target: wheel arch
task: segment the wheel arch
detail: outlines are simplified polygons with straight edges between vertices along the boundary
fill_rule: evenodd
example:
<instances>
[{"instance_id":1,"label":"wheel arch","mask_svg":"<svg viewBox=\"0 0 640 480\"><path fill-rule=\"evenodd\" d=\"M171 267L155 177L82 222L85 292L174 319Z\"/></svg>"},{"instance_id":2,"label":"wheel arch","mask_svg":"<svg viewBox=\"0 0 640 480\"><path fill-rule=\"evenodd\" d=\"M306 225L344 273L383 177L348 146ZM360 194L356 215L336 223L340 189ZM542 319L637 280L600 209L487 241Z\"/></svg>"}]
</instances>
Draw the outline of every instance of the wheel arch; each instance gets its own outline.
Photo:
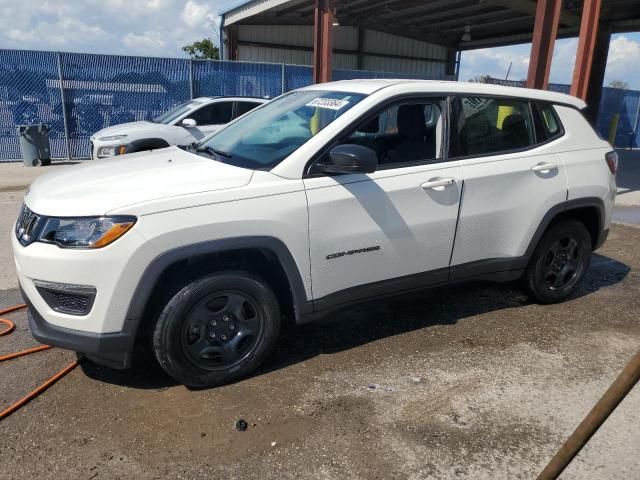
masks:
<instances>
[{"instance_id":1,"label":"wheel arch","mask_svg":"<svg viewBox=\"0 0 640 480\"><path fill-rule=\"evenodd\" d=\"M153 137L151 138L144 138L131 141L127 144L126 153L133 153L141 151L157 149L166 148L170 146L170 143L165 140L166 139Z\"/></svg>"},{"instance_id":2,"label":"wheel arch","mask_svg":"<svg viewBox=\"0 0 640 480\"><path fill-rule=\"evenodd\" d=\"M240 237L196 243L175 248L159 255L148 265L138 283L127 311L126 321L139 337L159 313L161 300L178 291L184 283L214 272L228 269L249 271L262 277L273 289L281 305L283 313L290 313L297 323L311 308L311 302L307 298L303 280L297 265L291 253L283 242L273 237L254 236L256 237Z\"/></svg>"},{"instance_id":3,"label":"wheel arch","mask_svg":"<svg viewBox=\"0 0 640 480\"><path fill-rule=\"evenodd\" d=\"M526 251L525 258L531 258L544 233L552 226L561 221L570 219L577 220L583 223L591 235L593 251L601 246L607 236L604 231L605 217L605 210L604 201L597 197L586 197L567 201L553 207L545 214L530 243Z\"/></svg>"}]
</instances>

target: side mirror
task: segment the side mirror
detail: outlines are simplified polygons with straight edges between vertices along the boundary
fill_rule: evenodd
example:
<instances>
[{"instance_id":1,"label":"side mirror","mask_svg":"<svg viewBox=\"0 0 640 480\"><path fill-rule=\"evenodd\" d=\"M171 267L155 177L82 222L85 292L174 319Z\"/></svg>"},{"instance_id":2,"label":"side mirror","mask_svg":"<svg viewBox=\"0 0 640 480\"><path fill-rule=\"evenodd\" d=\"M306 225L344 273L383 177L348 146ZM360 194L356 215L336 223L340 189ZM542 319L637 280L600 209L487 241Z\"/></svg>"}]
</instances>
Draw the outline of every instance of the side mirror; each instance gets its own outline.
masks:
<instances>
[{"instance_id":1,"label":"side mirror","mask_svg":"<svg viewBox=\"0 0 640 480\"><path fill-rule=\"evenodd\" d=\"M193 128L197 126L197 122L194 119L190 118L186 118L181 121L181 126L187 128Z\"/></svg>"},{"instance_id":2,"label":"side mirror","mask_svg":"<svg viewBox=\"0 0 640 480\"><path fill-rule=\"evenodd\" d=\"M334 147L329 153L329 163L323 164L317 164L320 170L327 173L340 173L344 174L355 173L372 173L376 171L378 164L378 158L375 151L367 147L355 144L344 144Z\"/></svg>"}]
</instances>

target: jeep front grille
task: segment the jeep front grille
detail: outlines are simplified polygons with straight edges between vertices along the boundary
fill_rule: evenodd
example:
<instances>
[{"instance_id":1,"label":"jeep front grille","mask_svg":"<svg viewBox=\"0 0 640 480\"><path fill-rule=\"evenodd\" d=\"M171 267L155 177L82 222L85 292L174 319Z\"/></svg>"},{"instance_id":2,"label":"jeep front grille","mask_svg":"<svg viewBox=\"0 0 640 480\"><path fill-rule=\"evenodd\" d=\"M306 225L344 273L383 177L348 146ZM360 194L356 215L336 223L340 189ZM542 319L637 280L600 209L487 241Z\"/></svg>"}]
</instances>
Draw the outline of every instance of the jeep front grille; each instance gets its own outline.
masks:
<instances>
[{"instance_id":1,"label":"jeep front grille","mask_svg":"<svg viewBox=\"0 0 640 480\"><path fill-rule=\"evenodd\" d=\"M15 232L17 238L24 247L34 241L34 234L37 233L37 228L41 222L41 217L33 212L23 203L16 223Z\"/></svg>"}]
</instances>

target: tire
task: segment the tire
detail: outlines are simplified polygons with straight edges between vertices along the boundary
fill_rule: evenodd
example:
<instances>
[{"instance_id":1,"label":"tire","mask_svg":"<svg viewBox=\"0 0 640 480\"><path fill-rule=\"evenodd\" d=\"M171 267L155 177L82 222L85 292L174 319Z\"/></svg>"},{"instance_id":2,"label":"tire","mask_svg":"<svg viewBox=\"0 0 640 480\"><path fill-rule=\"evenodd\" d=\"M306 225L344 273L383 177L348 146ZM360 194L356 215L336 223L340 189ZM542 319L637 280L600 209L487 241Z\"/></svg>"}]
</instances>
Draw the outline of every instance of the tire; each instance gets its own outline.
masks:
<instances>
[{"instance_id":1,"label":"tire","mask_svg":"<svg viewBox=\"0 0 640 480\"><path fill-rule=\"evenodd\" d=\"M559 303L570 297L581 284L589 267L592 253L592 243L590 234L582 223L574 220L567 220L554 225L545 233L537 247L523 277L523 283L526 291L532 299L544 304Z\"/></svg>"},{"instance_id":2,"label":"tire","mask_svg":"<svg viewBox=\"0 0 640 480\"><path fill-rule=\"evenodd\" d=\"M272 348L278 336L280 324L280 310L275 294L262 280L248 273L239 271L226 271L205 277L188 284L170 299L162 311L153 332L153 350L156 358L164 370L177 381L187 386L199 388L218 386L247 376L261 364Z\"/></svg>"}]
</instances>

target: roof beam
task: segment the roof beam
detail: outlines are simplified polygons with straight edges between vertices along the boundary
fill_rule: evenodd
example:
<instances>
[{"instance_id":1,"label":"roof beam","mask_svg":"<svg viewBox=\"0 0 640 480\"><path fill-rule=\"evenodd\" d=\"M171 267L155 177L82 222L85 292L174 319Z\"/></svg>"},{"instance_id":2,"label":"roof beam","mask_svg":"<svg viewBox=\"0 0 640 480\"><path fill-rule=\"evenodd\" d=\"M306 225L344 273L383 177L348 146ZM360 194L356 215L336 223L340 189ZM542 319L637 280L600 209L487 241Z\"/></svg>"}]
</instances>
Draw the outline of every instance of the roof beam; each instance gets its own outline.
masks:
<instances>
[{"instance_id":1,"label":"roof beam","mask_svg":"<svg viewBox=\"0 0 640 480\"><path fill-rule=\"evenodd\" d=\"M637 32L640 28L640 18L634 19L615 21L611 23L614 33L618 33Z\"/></svg>"},{"instance_id":2,"label":"roof beam","mask_svg":"<svg viewBox=\"0 0 640 480\"><path fill-rule=\"evenodd\" d=\"M353 9L353 4L346 3L346 8L344 7L338 8L338 11L347 13L350 15L358 15L364 12L372 10L378 10L383 7L387 6L394 3L394 0L385 0L375 1L369 0L369 1Z\"/></svg>"},{"instance_id":3,"label":"roof beam","mask_svg":"<svg viewBox=\"0 0 640 480\"><path fill-rule=\"evenodd\" d=\"M351 8L366 4L370 2L372 0L354 0L352 1L339 2L336 8L340 8L342 10L348 10Z\"/></svg>"},{"instance_id":4,"label":"roof beam","mask_svg":"<svg viewBox=\"0 0 640 480\"><path fill-rule=\"evenodd\" d=\"M289 2L291 0L274 0L262 1L254 0L252 1L246 2L236 7L224 12L224 25L225 27L251 17L259 15L269 10Z\"/></svg>"},{"instance_id":5,"label":"roof beam","mask_svg":"<svg viewBox=\"0 0 640 480\"><path fill-rule=\"evenodd\" d=\"M450 8L454 2L451 0L438 0L440 1L423 2L418 5L412 7L401 9L397 11L392 13L388 13L379 15L380 17L385 19L409 17L417 13L427 12L428 11L439 10L443 8Z\"/></svg>"},{"instance_id":6,"label":"roof beam","mask_svg":"<svg viewBox=\"0 0 640 480\"><path fill-rule=\"evenodd\" d=\"M532 41L532 30L527 33L516 33L505 31L493 31L475 36L473 31L471 32L472 40L468 42L459 42L458 49L462 51L472 50L482 48L488 48L500 46L505 46L528 43ZM557 39L577 37L578 31L573 27L564 27L558 29Z\"/></svg>"},{"instance_id":7,"label":"roof beam","mask_svg":"<svg viewBox=\"0 0 640 480\"><path fill-rule=\"evenodd\" d=\"M309 7L310 11L314 5L306 0L297 0L289 3L285 8L275 11L275 16L282 16L305 9L305 7Z\"/></svg>"},{"instance_id":8,"label":"roof beam","mask_svg":"<svg viewBox=\"0 0 640 480\"><path fill-rule=\"evenodd\" d=\"M480 24L471 25L471 36L473 39L474 31L485 31L489 28L492 32L498 27L504 25L511 26L513 25L516 31L520 25L524 23L533 25L534 19L526 16L514 18L513 17L501 20L495 20ZM439 31L439 33L450 33L464 30L466 24L464 25L453 26Z\"/></svg>"},{"instance_id":9,"label":"roof beam","mask_svg":"<svg viewBox=\"0 0 640 480\"><path fill-rule=\"evenodd\" d=\"M443 46L449 46L454 47L457 43L457 38L451 38L439 34L435 35L420 29L408 27L395 27L387 24L383 24L373 21L365 21L352 24L355 26L359 26L366 29L379 31L381 32L427 42Z\"/></svg>"},{"instance_id":10,"label":"roof beam","mask_svg":"<svg viewBox=\"0 0 640 480\"><path fill-rule=\"evenodd\" d=\"M436 22L430 25L428 31L436 33L463 30L468 24L472 30L480 29L523 20L527 20L533 23L533 18L516 13L504 11L492 12L473 16L473 22L471 23L463 17L451 20Z\"/></svg>"},{"instance_id":11,"label":"roof beam","mask_svg":"<svg viewBox=\"0 0 640 480\"><path fill-rule=\"evenodd\" d=\"M535 17L536 13L537 3L532 0L485 0L489 3L507 8L513 11L526 14ZM561 12L560 19L560 23L567 26L579 27L581 20L580 16L565 12Z\"/></svg>"},{"instance_id":12,"label":"roof beam","mask_svg":"<svg viewBox=\"0 0 640 480\"><path fill-rule=\"evenodd\" d=\"M445 10L435 13L411 17L404 20L398 21L403 24L410 24L424 21L429 22L440 19L454 17L457 21L461 21L465 20L465 15L472 14L479 11L487 14L504 13L506 10L487 4L477 4L475 5ZM472 19L476 19L476 15L473 15ZM468 23L472 23L470 18Z\"/></svg>"}]
</instances>

